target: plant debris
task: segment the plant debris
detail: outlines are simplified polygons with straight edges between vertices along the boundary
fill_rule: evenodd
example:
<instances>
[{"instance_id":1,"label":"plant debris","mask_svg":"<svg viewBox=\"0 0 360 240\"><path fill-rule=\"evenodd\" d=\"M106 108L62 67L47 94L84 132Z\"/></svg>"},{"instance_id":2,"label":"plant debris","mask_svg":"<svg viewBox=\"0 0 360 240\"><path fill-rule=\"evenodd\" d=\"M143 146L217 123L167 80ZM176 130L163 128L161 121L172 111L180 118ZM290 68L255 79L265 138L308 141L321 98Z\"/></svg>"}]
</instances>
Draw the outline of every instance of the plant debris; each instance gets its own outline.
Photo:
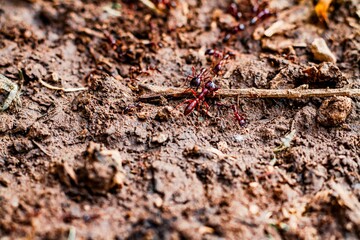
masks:
<instances>
[{"instance_id":1,"label":"plant debris","mask_svg":"<svg viewBox=\"0 0 360 240\"><path fill-rule=\"evenodd\" d=\"M319 19L328 23L328 10L332 1L333 0L319 0L316 5L315 8L316 15L317 15Z\"/></svg>"},{"instance_id":2,"label":"plant debris","mask_svg":"<svg viewBox=\"0 0 360 240\"><path fill-rule=\"evenodd\" d=\"M0 112L3 111L4 111L9 108L12 102L14 101L19 104L20 104L20 97L19 89L18 85L14 83L10 80L4 76L0 74L0 91L1 89L6 91L9 92L7 97L3 103L2 107L0 108Z\"/></svg>"}]
</instances>

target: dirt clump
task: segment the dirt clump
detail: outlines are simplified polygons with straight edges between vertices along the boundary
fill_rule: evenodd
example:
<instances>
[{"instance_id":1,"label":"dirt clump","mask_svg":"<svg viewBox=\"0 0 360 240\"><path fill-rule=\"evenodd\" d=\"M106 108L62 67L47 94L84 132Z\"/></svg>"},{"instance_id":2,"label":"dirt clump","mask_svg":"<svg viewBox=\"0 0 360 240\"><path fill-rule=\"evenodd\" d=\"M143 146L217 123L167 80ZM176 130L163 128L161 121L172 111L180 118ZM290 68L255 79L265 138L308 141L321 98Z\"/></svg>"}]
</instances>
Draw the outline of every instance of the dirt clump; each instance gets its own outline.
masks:
<instances>
[{"instance_id":1,"label":"dirt clump","mask_svg":"<svg viewBox=\"0 0 360 240\"><path fill-rule=\"evenodd\" d=\"M327 99L323 102L318 111L317 120L319 123L325 126L333 126L331 127L338 126L346 121L346 119L350 113L352 109L352 102L351 98L345 97L332 97L334 98Z\"/></svg>"},{"instance_id":2,"label":"dirt clump","mask_svg":"<svg viewBox=\"0 0 360 240\"><path fill-rule=\"evenodd\" d=\"M113 189L121 187L124 182L125 176L122 166L122 156L117 150L108 150L98 144L96 144L91 142L81 157L83 162L83 165L76 169L71 168L67 163L61 163L56 166L56 172L59 178L66 186L71 187L72 183L76 185L76 187L86 189L93 194L104 194Z\"/></svg>"}]
</instances>

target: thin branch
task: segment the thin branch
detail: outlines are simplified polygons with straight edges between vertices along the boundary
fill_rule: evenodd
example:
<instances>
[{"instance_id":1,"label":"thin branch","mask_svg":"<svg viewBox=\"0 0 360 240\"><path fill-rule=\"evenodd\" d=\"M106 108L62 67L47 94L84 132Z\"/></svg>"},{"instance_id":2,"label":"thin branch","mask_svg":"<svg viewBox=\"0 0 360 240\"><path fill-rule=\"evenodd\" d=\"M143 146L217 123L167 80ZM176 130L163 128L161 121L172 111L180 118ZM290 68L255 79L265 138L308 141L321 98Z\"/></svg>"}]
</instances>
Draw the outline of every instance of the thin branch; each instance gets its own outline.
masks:
<instances>
[{"instance_id":1,"label":"thin branch","mask_svg":"<svg viewBox=\"0 0 360 240\"><path fill-rule=\"evenodd\" d=\"M70 92L83 91L88 89L86 87L74 88L66 88L53 86L45 82L41 79L39 79L39 82L44 86L50 89L54 90L58 90L66 92Z\"/></svg>"},{"instance_id":2,"label":"thin branch","mask_svg":"<svg viewBox=\"0 0 360 240\"><path fill-rule=\"evenodd\" d=\"M41 151L47 155L47 156L52 157L51 153L48 152L50 151L47 151L45 147L41 144L37 142L34 140L32 140L32 141Z\"/></svg>"},{"instance_id":3,"label":"thin branch","mask_svg":"<svg viewBox=\"0 0 360 240\"><path fill-rule=\"evenodd\" d=\"M321 97L341 96L356 97L360 97L360 89L346 89L342 88L336 89L305 89L301 88L291 89L266 89L247 88L243 89L221 89L216 92L216 96L221 97L228 97L251 98L284 98L293 99L298 98ZM166 87L160 86L143 84L139 84L139 87L150 92L150 94L139 97L139 101L149 101L163 97L169 97L178 98L185 97L191 95L185 88Z\"/></svg>"}]
</instances>

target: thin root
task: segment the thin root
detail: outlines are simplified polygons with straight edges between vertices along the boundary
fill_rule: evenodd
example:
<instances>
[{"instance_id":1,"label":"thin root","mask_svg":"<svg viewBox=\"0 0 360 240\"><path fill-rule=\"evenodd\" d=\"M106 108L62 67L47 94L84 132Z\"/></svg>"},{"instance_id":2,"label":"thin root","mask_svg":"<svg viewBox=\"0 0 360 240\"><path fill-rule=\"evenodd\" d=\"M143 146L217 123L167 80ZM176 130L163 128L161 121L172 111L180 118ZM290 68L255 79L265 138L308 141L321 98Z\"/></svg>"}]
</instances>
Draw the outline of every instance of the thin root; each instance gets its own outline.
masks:
<instances>
[{"instance_id":1,"label":"thin root","mask_svg":"<svg viewBox=\"0 0 360 240\"><path fill-rule=\"evenodd\" d=\"M86 87L74 88L65 88L53 86L45 82L41 79L39 79L39 82L44 86L50 89L54 90L58 90L66 92L70 92L83 91L88 89Z\"/></svg>"}]
</instances>

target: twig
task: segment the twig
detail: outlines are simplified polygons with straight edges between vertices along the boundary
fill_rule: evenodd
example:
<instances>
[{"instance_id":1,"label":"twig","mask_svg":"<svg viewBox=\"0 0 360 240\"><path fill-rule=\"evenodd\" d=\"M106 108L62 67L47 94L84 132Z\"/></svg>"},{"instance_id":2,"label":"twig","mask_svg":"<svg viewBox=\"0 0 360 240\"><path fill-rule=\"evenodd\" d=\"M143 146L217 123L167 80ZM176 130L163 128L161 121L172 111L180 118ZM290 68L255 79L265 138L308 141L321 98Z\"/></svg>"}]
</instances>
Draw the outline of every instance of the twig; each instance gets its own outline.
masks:
<instances>
[{"instance_id":1,"label":"twig","mask_svg":"<svg viewBox=\"0 0 360 240\"><path fill-rule=\"evenodd\" d=\"M41 79L39 79L39 82L44 86L50 89L54 90L58 90L66 92L70 92L83 91L88 89L86 87L74 88L68 88L56 87L49 84L45 82Z\"/></svg>"},{"instance_id":2,"label":"twig","mask_svg":"<svg viewBox=\"0 0 360 240\"><path fill-rule=\"evenodd\" d=\"M44 153L46 153L44 154L50 157L52 157L51 153L48 153L50 152L46 150L46 148L39 143L34 140L32 140L33 143Z\"/></svg>"},{"instance_id":3,"label":"twig","mask_svg":"<svg viewBox=\"0 0 360 240\"><path fill-rule=\"evenodd\" d=\"M356 97L360 97L360 89L346 89L342 88L336 89L304 89L300 88L292 89L266 89L247 88L243 89L221 89L216 92L216 96L221 97L228 97L251 98L284 98L293 99L298 98L321 97L341 96ZM148 91L152 93L142 96L138 99L141 101L149 101L163 97L169 97L178 98L185 97L191 95L190 93L186 92L187 89L183 88L167 87L152 85L143 84L139 84L139 87Z\"/></svg>"},{"instance_id":4,"label":"twig","mask_svg":"<svg viewBox=\"0 0 360 240\"><path fill-rule=\"evenodd\" d=\"M97 37L101 39L105 39L105 37L103 33L96 31L90 28L82 27L80 27L76 30L80 33L83 33L88 35L90 36Z\"/></svg>"},{"instance_id":5,"label":"twig","mask_svg":"<svg viewBox=\"0 0 360 240\"><path fill-rule=\"evenodd\" d=\"M163 15L163 13L158 9L154 3L149 0L140 0L140 2L141 2L147 7L153 11L157 14L159 15Z\"/></svg>"}]
</instances>

